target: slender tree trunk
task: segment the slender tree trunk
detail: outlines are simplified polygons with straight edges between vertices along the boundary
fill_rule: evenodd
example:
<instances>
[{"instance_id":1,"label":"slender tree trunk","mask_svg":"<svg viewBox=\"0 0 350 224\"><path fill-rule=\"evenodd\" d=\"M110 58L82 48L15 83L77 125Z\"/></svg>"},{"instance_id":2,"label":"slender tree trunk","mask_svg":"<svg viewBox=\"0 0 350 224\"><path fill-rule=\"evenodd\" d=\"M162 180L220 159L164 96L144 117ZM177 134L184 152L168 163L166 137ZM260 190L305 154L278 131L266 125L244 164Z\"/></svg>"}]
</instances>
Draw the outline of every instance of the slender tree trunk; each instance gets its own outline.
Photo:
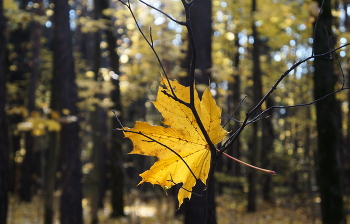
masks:
<instances>
[{"instance_id":1,"label":"slender tree trunk","mask_svg":"<svg viewBox=\"0 0 350 224\"><path fill-rule=\"evenodd\" d=\"M83 223L82 214L82 194L80 150L79 125L77 121L78 117L77 102L77 87L75 83L76 76L74 70L74 62L72 53L71 34L69 20L69 8L68 1L64 0L54 0L54 15L53 19L54 29L54 38L53 42L54 46L54 80L57 90L53 93L53 97L57 97L57 101L62 123L60 147L62 166L62 189L60 209L60 220L62 224L70 224L72 223L79 224Z\"/></svg>"},{"instance_id":2,"label":"slender tree trunk","mask_svg":"<svg viewBox=\"0 0 350 224\"><path fill-rule=\"evenodd\" d=\"M324 224L331 224L346 223L343 205L341 182L340 176L339 151L339 144L337 123L337 105L335 95L333 94L316 103L317 128L318 134L318 180L321 202L322 220ZM318 99L333 91L336 79L334 73L333 61L326 57L319 57L314 59L314 98ZM332 35L332 25L331 0L325 0L323 9L318 21L314 36L314 53L317 54L323 53L328 51L331 44L328 37ZM322 0L317 1L321 6Z\"/></svg>"},{"instance_id":3,"label":"slender tree trunk","mask_svg":"<svg viewBox=\"0 0 350 224\"><path fill-rule=\"evenodd\" d=\"M17 71L11 72L11 76L10 80L14 82L18 81L22 82L19 86L19 91L17 91L16 101L10 103L15 106L25 106L25 100L27 97L27 92L25 84L26 78L25 74L31 72L29 67L27 54L29 50L28 48L30 40L31 32L27 27L23 27L19 26L13 33L14 37L13 37L15 49L17 56L14 60L14 64L18 66ZM18 163L16 169L20 168L20 172L19 185L18 192L20 200L28 202L31 201L31 197L32 175L32 141L32 137L27 137L29 133L24 135L25 143L26 154L22 163ZM13 151L14 153L21 148L19 143L22 137L24 137L17 133L13 135L12 144L14 147ZM12 116L12 120L11 125L13 130L17 129L16 125L20 122L22 122L24 117L28 115L24 113L19 116ZM25 8L24 4L20 4L21 9Z\"/></svg>"},{"instance_id":4,"label":"slender tree trunk","mask_svg":"<svg viewBox=\"0 0 350 224\"><path fill-rule=\"evenodd\" d=\"M272 114L270 117L262 120L262 135L263 133L262 140L262 154L261 152L262 158L261 157L262 162L262 167L267 169L271 169L270 154L274 151L273 146L274 132L272 122ZM272 192L272 175L264 175L262 181L262 189L263 199L266 201L271 202L273 201ZM266 101L266 108L273 106L272 100L273 99L269 98Z\"/></svg>"},{"instance_id":5,"label":"slender tree trunk","mask_svg":"<svg viewBox=\"0 0 350 224\"><path fill-rule=\"evenodd\" d=\"M40 23L34 21L31 25L31 34L32 50L31 48L32 55L30 67L30 76L28 81L27 96L27 109L30 116L35 109L35 104L37 84L39 79L39 68L41 40L41 30L42 28ZM34 166L33 150L35 141L34 137L30 131L26 131L25 134L25 144L26 154L24 158L23 162L21 166L21 178L20 183L21 185L20 198L25 201L31 201L33 193L32 188L34 181L32 176L34 172L33 168ZM42 15L42 1L35 1L40 5L36 10L36 15Z\"/></svg>"},{"instance_id":6,"label":"slender tree trunk","mask_svg":"<svg viewBox=\"0 0 350 224\"><path fill-rule=\"evenodd\" d=\"M241 82L239 70L240 70L239 62L240 62L239 58L240 54L238 50L240 46L239 41L238 34L235 34L235 45L236 51L234 57L234 67L235 73L233 76L233 82L230 86L230 91L232 91L229 97L229 106L230 116L235 111L233 118L240 120L240 108L237 108L241 101ZM241 171L240 166L241 164L232 161L228 161L228 165L227 169L230 174L237 177L241 176ZM239 135L238 137L229 150L228 154L229 154L236 158L240 158L240 150L241 144ZM240 127L239 122L233 121L230 121L230 125L228 130L236 130ZM242 186L239 185L241 184L233 183L232 187L237 189ZM233 126L232 123L233 122Z\"/></svg>"},{"instance_id":7,"label":"slender tree trunk","mask_svg":"<svg viewBox=\"0 0 350 224\"><path fill-rule=\"evenodd\" d=\"M102 121L100 115L102 108L96 103L94 110L91 115L91 120L93 132L93 146L91 160L93 164L93 169L91 173L91 213L90 211L91 219L91 224L98 224L98 215L97 217L98 209L99 195L100 187L100 183L102 178L100 174L101 160L100 150L104 150L101 147L102 139L100 125ZM99 70L101 62L101 56L100 43L101 39L100 34L100 29L93 33L94 41L94 45L92 50L94 54L93 70L95 75L95 80L98 85L101 85L102 79L99 74ZM94 6L93 19L96 20L100 19L100 4L98 0L94 0ZM94 95L97 99L101 100L102 96L99 92Z\"/></svg>"},{"instance_id":8,"label":"slender tree trunk","mask_svg":"<svg viewBox=\"0 0 350 224\"><path fill-rule=\"evenodd\" d=\"M112 194L111 198L112 210L111 217L117 217L124 216L124 202L123 198L124 192L123 193L124 185L123 163L122 158L122 146L123 136L122 132L113 132L111 143L110 153L111 157L111 188ZM121 102L121 96L119 82L119 56L116 51L116 38L113 33L113 28L112 26L104 30L107 38L109 55L110 57L110 67L114 74L111 81L114 87L111 93L111 98L114 105L110 108L115 111L118 117L121 122L123 121L123 114ZM112 117L112 128L122 128L116 118ZM109 2L108 0L104 0L102 6L102 10L108 8ZM110 17L104 17L104 19L109 19L113 25Z\"/></svg>"},{"instance_id":9,"label":"slender tree trunk","mask_svg":"<svg viewBox=\"0 0 350 224\"><path fill-rule=\"evenodd\" d=\"M345 161L349 161L350 157L350 103L349 103L348 103L347 124L347 129L345 141L345 147L342 154L342 161L344 161L342 164L343 166L343 176L350 176L350 164L346 162ZM350 182L349 178L344 178L346 179L343 179L344 192L343 192L346 196L350 191ZM347 32L350 31L350 16L346 12L345 14L345 20L344 24L346 28ZM347 1L343 1L344 8L350 4L350 0L345 0ZM346 71L348 80L350 80L350 68L347 68ZM347 100L350 102L350 91L348 91L347 96Z\"/></svg>"},{"instance_id":10,"label":"slender tree trunk","mask_svg":"<svg viewBox=\"0 0 350 224\"><path fill-rule=\"evenodd\" d=\"M56 180L56 173L58 166L58 159L57 157L60 149L59 142L59 137L60 139L59 133L55 132L49 132L48 136L49 138L49 146L47 150L46 157L46 162L45 166L46 170L45 182L44 205L45 205L44 212L44 224L52 224L54 217L54 195ZM50 103L50 107L52 111L51 113L51 119L57 119L52 116L56 113L59 113L59 99L58 95L59 91L59 87L56 82L56 78L54 77L51 81L51 91L52 95Z\"/></svg>"},{"instance_id":11,"label":"slender tree trunk","mask_svg":"<svg viewBox=\"0 0 350 224\"><path fill-rule=\"evenodd\" d=\"M252 35L254 40L252 52L253 62L253 100L255 106L262 98L262 88L261 73L260 60L259 37L256 25L254 19L252 22ZM248 198L248 204L247 208L250 213L256 211L256 203L257 191L256 187L257 183L257 171L254 169L250 169L248 176L249 187ZM253 125L253 131L251 143L252 147L250 152L251 162L254 165L258 165L259 157L261 146L261 137L257 135L261 129L260 122L255 122L251 125ZM256 0L252 0L252 15L257 11L257 5Z\"/></svg>"},{"instance_id":12,"label":"slender tree trunk","mask_svg":"<svg viewBox=\"0 0 350 224\"><path fill-rule=\"evenodd\" d=\"M54 200L55 180L57 164L57 160L58 144L57 146L58 138L58 134L55 132L49 132L49 144L51 146L47 149L45 169L46 169L45 182L44 205L44 223L47 224L51 224L53 223L54 213L54 209L53 204Z\"/></svg>"},{"instance_id":13,"label":"slender tree trunk","mask_svg":"<svg viewBox=\"0 0 350 224\"><path fill-rule=\"evenodd\" d=\"M8 168L9 152L7 130L5 107L6 84L5 63L5 50L6 44L5 35L6 27L5 18L3 14L3 2L4 1L0 0L0 44L0 62L0 224L6 224L7 217L8 203L8 189L9 183Z\"/></svg>"}]
</instances>

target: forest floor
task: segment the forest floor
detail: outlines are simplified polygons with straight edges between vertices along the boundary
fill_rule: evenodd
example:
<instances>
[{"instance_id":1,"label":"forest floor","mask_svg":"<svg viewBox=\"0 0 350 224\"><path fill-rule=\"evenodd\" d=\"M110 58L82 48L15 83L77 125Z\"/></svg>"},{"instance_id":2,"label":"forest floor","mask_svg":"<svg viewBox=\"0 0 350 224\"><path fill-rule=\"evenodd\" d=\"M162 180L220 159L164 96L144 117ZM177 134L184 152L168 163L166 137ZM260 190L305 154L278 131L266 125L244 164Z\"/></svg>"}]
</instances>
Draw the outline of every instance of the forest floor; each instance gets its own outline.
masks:
<instances>
[{"instance_id":1,"label":"forest floor","mask_svg":"<svg viewBox=\"0 0 350 224\"><path fill-rule=\"evenodd\" d=\"M216 197L217 205L217 218L218 224L244 224L248 223L271 224L321 224L319 208L319 204L294 200L282 199L276 200L274 204L265 204L260 201L256 212L252 213L246 212L246 200L242 197L234 197L226 195ZM105 207L99 210L98 215L101 224L182 224L183 216L175 216L175 203L173 197L168 197L150 193L147 198L138 196L138 191L126 196L124 210L127 216L115 219L110 218L111 206L107 199L105 202ZM17 197L10 197L10 203L8 217L8 224L43 224L43 203L42 198L38 196L34 196L32 202L28 203L20 202ZM83 206L84 220L86 224L90 223L89 215L90 213L89 199L83 199ZM58 200L59 192L57 192L54 206L56 211L58 211ZM58 217L58 212L55 213L55 224L59 224ZM346 216L349 224L350 215Z\"/></svg>"}]
</instances>

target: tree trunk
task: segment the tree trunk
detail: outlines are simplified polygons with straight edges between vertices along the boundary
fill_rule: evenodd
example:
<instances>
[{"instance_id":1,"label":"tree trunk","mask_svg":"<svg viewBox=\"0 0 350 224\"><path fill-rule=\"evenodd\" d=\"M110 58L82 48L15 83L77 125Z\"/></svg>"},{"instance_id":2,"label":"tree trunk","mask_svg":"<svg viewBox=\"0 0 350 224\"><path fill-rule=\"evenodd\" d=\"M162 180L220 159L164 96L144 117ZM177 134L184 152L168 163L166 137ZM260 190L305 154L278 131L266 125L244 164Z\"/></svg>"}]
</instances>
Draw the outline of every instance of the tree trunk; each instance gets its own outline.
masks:
<instances>
[{"instance_id":1,"label":"tree trunk","mask_svg":"<svg viewBox=\"0 0 350 224\"><path fill-rule=\"evenodd\" d=\"M6 85L5 62L5 50L6 44L5 35L6 27L5 18L3 14L3 2L4 1L0 0L0 44L0 61L0 224L6 224L7 217L8 203L8 188L9 184L8 167L9 158L8 149L9 151L8 145L7 126L6 122L5 103L6 88L5 83Z\"/></svg>"},{"instance_id":2,"label":"tree trunk","mask_svg":"<svg viewBox=\"0 0 350 224\"><path fill-rule=\"evenodd\" d=\"M27 56L31 33L29 28L20 26L12 33L12 41L14 45L14 49L16 53L16 56L11 63L18 67L16 71L11 71L9 81L19 85L19 89L16 93L15 99L9 102L11 106L24 107L27 96L26 85L26 73L30 73L30 70L28 62L29 61ZM27 156L25 156L23 162L15 164L15 170L20 169L21 171L20 173L18 192L20 200L29 202L31 200L31 196L30 189L32 181L31 180L31 170L32 166L30 166L31 154L31 143L29 138L27 144L24 148L29 147L28 153L26 152ZM17 150L21 149L20 142L23 136L19 135L17 130L17 124L23 121L23 119L26 115L23 113L19 115L12 115L10 118L10 122L11 132L17 132L12 134L11 145L14 147L11 149L11 153L15 154ZM23 1L20 5L21 10L25 8ZM18 182L13 185L16 186ZM17 171L13 172L16 173Z\"/></svg>"},{"instance_id":3,"label":"tree trunk","mask_svg":"<svg viewBox=\"0 0 350 224\"><path fill-rule=\"evenodd\" d=\"M122 132L113 132L111 143L110 153L111 157L111 189L112 193L111 200L112 210L111 217L117 217L124 216L124 202L123 198L124 192L124 176L123 171L122 150L122 146L123 136ZM114 105L110 108L115 111L118 117L121 122L123 121L123 114L121 102L121 96L119 82L119 77L120 73L119 68L119 56L116 51L116 39L113 33L113 28L112 26L104 30L107 38L109 55L110 59L110 65L111 71L113 71L115 75L112 75L111 81L114 87L111 93L111 99ZM116 118L112 116L112 125L113 129L118 128L122 128ZM102 4L102 10L109 7L108 0L104 0ZM111 18L104 16L104 19L109 19L113 25Z\"/></svg>"},{"instance_id":4,"label":"tree trunk","mask_svg":"<svg viewBox=\"0 0 350 224\"><path fill-rule=\"evenodd\" d=\"M252 35L254 40L252 52L253 62L253 101L255 106L262 98L262 84L261 78L260 55L260 48L259 50L260 44L259 37L256 25L254 19L252 22ZM259 122L255 122L251 125L253 125L253 131L251 143L252 147L250 151L250 160L253 165L258 165L259 157L261 146L261 138L258 134L258 132L261 132L261 126ZM257 191L256 187L257 183L257 171L254 169L249 169L248 180L249 183L248 202L247 210L250 212L256 211L256 203ZM252 16L257 9L257 5L256 0L252 0ZM256 111L259 112L260 110Z\"/></svg>"},{"instance_id":5,"label":"tree trunk","mask_svg":"<svg viewBox=\"0 0 350 224\"><path fill-rule=\"evenodd\" d=\"M239 74L240 69L239 62L240 62L239 58L240 54L238 50L240 46L239 41L238 35L236 32L235 37L235 45L236 51L233 59L234 63L234 67L235 73L233 76L233 82L229 86L230 90L230 94L228 98L228 103L229 113L231 116L233 112L236 111L233 118L240 120L240 108L238 108L241 101L241 85L240 72ZM241 164L233 161L229 159L227 167L228 174L233 176L240 177L241 175L241 167L240 169ZM241 149L240 137L238 136L236 140L228 150L228 154L232 155L234 157L239 159L241 155L240 151ZM232 130L235 131L239 129L240 125L238 121L230 121L228 130ZM241 188L241 184L236 182L231 184L231 187L237 189ZM232 123L233 122L233 126Z\"/></svg>"},{"instance_id":6,"label":"tree trunk","mask_svg":"<svg viewBox=\"0 0 350 224\"><path fill-rule=\"evenodd\" d=\"M333 94L316 103L317 128L318 134L318 159L317 163L318 167L318 182L321 201L322 220L324 224L330 224L345 223L345 217L343 208L343 204L340 174L339 153L339 144L337 122L336 113L337 115L337 105L335 95ZM333 91L336 79L334 73L333 61L329 59L330 55L325 57L317 57L314 61L314 98L318 99ZM325 0L322 13L318 20L314 35L314 53L317 54L323 53L328 51L331 44L328 37L332 35L332 25L331 0ZM322 0L317 1L321 6Z\"/></svg>"},{"instance_id":7,"label":"tree trunk","mask_svg":"<svg viewBox=\"0 0 350 224\"><path fill-rule=\"evenodd\" d=\"M60 147L62 166L62 189L60 209L60 220L62 224L68 224L73 223L78 224L83 223L82 214L82 194L80 150L79 125L77 121L78 117L77 104L77 87L75 83L76 76L74 69L74 62L72 53L71 34L69 20L69 8L68 1L62 0L54 0L54 14L53 21L54 27L53 31L54 65L54 82L57 88L52 97L57 97L58 108L61 116L62 126L60 140Z\"/></svg>"},{"instance_id":8,"label":"tree trunk","mask_svg":"<svg viewBox=\"0 0 350 224\"><path fill-rule=\"evenodd\" d=\"M262 168L269 169L271 169L270 155L274 150L273 146L274 132L272 123L272 114L270 114L271 116L268 118L262 120L262 149L262 153L261 151L262 159L261 157L262 163ZM272 175L264 175L262 181L262 193L264 201L273 202L272 191ZM273 99L269 98L266 101L266 108L273 106L272 100Z\"/></svg>"},{"instance_id":9,"label":"tree trunk","mask_svg":"<svg viewBox=\"0 0 350 224\"><path fill-rule=\"evenodd\" d=\"M195 79L197 89L200 95L208 85L211 77L212 57L211 59L212 29L211 25L212 21L211 19L212 13L212 5L211 0L200 0L202 1L197 1L191 6L190 12L191 18L190 18L197 51ZM183 68L187 69L189 72L191 57L192 59L192 47L190 43L187 50L186 58L183 64ZM187 86L189 85L189 81L188 76L182 77L180 79L181 84Z\"/></svg>"},{"instance_id":10,"label":"tree trunk","mask_svg":"<svg viewBox=\"0 0 350 224\"><path fill-rule=\"evenodd\" d=\"M195 78L196 86L200 97L208 85L210 80L211 74L212 60L211 56L212 28L211 26L212 6L211 0L202 0L200 1L196 1L190 9L190 18L197 52ZM208 202L213 212L210 212L207 208L208 206L202 198L192 195L191 200L185 203L185 224L193 224L214 223L215 217L214 189L209 189L208 187L207 192ZM192 54L192 46L189 46L187 54L186 65L188 70ZM188 85L188 77L180 79L180 82L184 85ZM198 188L199 180L193 190L195 192L200 192L202 188ZM213 183L211 183L209 187L213 188Z\"/></svg>"},{"instance_id":11,"label":"tree trunk","mask_svg":"<svg viewBox=\"0 0 350 224\"><path fill-rule=\"evenodd\" d=\"M32 50L31 48L32 55L30 67L30 76L28 81L27 94L27 109L30 116L35 109L35 104L37 84L39 79L39 68L41 40L41 30L42 28L40 23L34 21L31 25L31 34ZM21 185L20 196L21 200L27 201L31 201L33 193L32 188L34 181L32 176L34 172L33 167L34 167L33 150L35 142L35 138L29 130L25 134L25 145L26 153L23 161L21 167L21 174L20 187ZM36 1L40 6L36 10L36 15L42 15L42 1Z\"/></svg>"},{"instance_id":12,"label":"tree trunk","mask_svg":"<svg viewBox=\"0 0 350 224\"><path fill-rule=\"evenodd\" d=\"M27 108L29 116L31 116L31 114L35 109L35 104L37 84L39 79L39 69L41 38L41 23L33 21L31 25L31 34L32 50L31 48L32 55L30 67L30 74L28 82L27 91ZM34 169L33 171L34 164L33 151L35 140L34 136L32 134L30 130L25 133L25 145L26 153L23 161L21 165L20 196L21 200L25 201L30 202L33 194L32 189L34 182L33 177ZM42 2L38 1L36 2L39 3L40 7L38 7L36 14L41 15Z\"/></svg>"},{"instance_id":13,"label":"tree trunk","mask_svg":"<svg viewBox=\"0 0 350 224\"><path fill-rule=\"evenodd\" d=\"M54 195L56 175L57 161L57 155L58 149L57 144L58 134L55 132L49 132L49 143L50 147L45 151L47 151L45 169L46 169L45 184L44 203L45 207L44 208L44 224L51 224L53 223L54 213L54 209L53 205L54 199Z\"/></svg>"},{"instance_id":14,"label":"tree trunk","mask_svg":"<svg viewBox=\"0 0 350 224\"><path fill-rule=\"evenodd\" d=\"M98 209L98 205L100 198L99 199L100 186L102 178L100 174L102 162L101 151L104 150L102 146L102 137L101 133L103 132L101 123L103 123L101 115L103 109L99 105L95 103L94 110L91 115L91 119L93 134L93 146L92 150L91 159L93 166L91 174L91 213L90 211L91 219L91 224L98 224L98 215L97 217ZM96 88L101 88L103 77L100 77L99 70L101 63L101 55L100 44L101 40L100 33L99 29L93 33L94 41L94 45L92 51L94 52L93 57L94 55L93 69L95 76L95 80L98 85L100 85ZM93 19L97 20L101 18L101 12L100 1L94 0L94 6ZM94 97L102 101L103 97L101 93L97 92Z\"/></svg>"}]
</instances>

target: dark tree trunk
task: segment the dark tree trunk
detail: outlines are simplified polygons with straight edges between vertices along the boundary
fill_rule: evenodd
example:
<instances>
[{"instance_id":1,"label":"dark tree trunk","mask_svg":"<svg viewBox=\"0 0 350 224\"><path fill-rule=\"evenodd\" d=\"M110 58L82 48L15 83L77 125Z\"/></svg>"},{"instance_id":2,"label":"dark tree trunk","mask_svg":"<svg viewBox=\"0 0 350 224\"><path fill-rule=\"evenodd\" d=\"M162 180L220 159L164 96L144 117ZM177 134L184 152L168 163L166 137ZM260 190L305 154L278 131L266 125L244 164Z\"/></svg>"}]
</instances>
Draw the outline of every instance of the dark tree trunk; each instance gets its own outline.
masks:
<instances>
[{"instance_id":1,"label":"dark tree trunk","mask_svg":"<svg viewBox=\"0 0 350 224\"><path fill-rule=\"evenodd\" d=\"M15 106L20 107L25 105L25 100L27 97L26 84L26 73L30 73L30 69L28 63L28 58L27 56L31 33L29 28L20 26L12 33L11 38L14 45L14 49L16 53L16 56L11 63L17 67L17 71L11 71L9 81L18 84L19 89L16 93L15 99L9 102L11 106ZM30 188L32 183L31 178L31 170L32 166L30 166L32 157L31 148L32 142L24 136L27 144L24 148L29 148L28 152L24 158L23 162L15 164L14 173L16 173L17 169L21 170L20 174L18 191L19 197L21 201L25 201L29 202L31 198ZM15 154L17 150L21 149L20 140L24 137L19 134L18 135L17 124L23 121L23 117L27 115L23 114L18 115L14 115L10 116L10 128L12 133L11 146L14 146L11 150L11 154ZM20 5L21 10L25 8L23 1ZM14 183L14 187L18 184L18 183ZM26 168L31 167L28 169Z\"/></svg>"},{"instance_id":2,"label":"dark tree trunk","mask_svg":"<svg viewBox=\"0 0 350 224\"><path fill-rule=\"evenodd\" d=\"M0 224L6 224L7 217L8 203L8 188L9 184L8 167L9 154L7 130L5 107L5 97L6 93L5 89L6 89L5 58L5 52L6 44L5 35L6 27L5 18L3 14L3 2L4 1L0 0L0 44L0 61Z\"/></svg>"},{"instance_id":3,"label":"dark tree trunk","mask_svg":"<svg viewBox=\"0 0 350 224\"><path fill-rule=\"evenodd\" d=\"M240 66L239 65L239 58L240 54L238 50L240 46L239 41L238 34L234 34L236 35L235 44L236 51L233 59L234 63L234 67L235 73L233 76L233 83L230 84L230 94L228 98L228 102L229 114L232 115L235 111L233 118L240 121L240 108L238 107L241 101L241 81L239 71ZM234 176L241 176L241 171L240 166L241 164L233 161L229 159L227 167L228 173ZM239 135L236 140L232 145L228 152L232 156L239 159L240 157L240 149L241 145ZM228 130L237 131L240 126L239 122L234 121L230 121ZM241 187L239 183L235 182L230 186L237 189Z\"/></svg>"},{"instance_id":4,"label":"dark tree trunk","mask_svg":"<svg viewBox=\"0 0 350 224\"><path fill-rule=\"evenodd\" d=\"M41 23L33 21L31 25L31 34L32 50L31 48L32 55L30 67L30 76L28 81L27 94L27 109L30 116L35 109L35 104L37 84L39 79L39 63L41 40ZM33 176L34 171L33 169L34 165L33 150L35 141L34 137L30 131L25 133L25 144L26 154L24 158L23 162L21 166L21 174L20 187L21 185L20 196L21 200L27 201L31 201L33 193L32 191L32 187L34 183ZM42 1L36 1L36 3L39 3L40 7L37 8L36 13L38 15L42 15Z\"/></svg>"},{"instance_id":5,"label":"dark tree trunk","mask_svg":"<svg viewBox=\"0 0 350 224\"><path fill-rule=\"evenodd\" d=\"M117 217L124 216L124 202L123 198L124 180L122 154L122 146L123 136L122 132L114 132L112 136L110 153L111 157L111 188L112 194L111 198L112 210L111 217ZM118 75L120 74L119 67L119 56L116 51L116 38L113 33L113 27L108 27L110 28L104 30L107 38L109 55L110 55L110 66L112 71L114 72L115 76L112 76L112 83L114 88L111 93L111 99L114 104L111 109L115 111L118 117L121 122L123 121L123 114L121 102L121 95L120 91ZM121 128L121 127L116 118L112 117L112 126L115 130L115 128ZM102 6L102 10L108 7L108 0L104 0ZM103 17L106 19L110 20L112 25L113 24L110 17Z\"/></svg>"},{"instance_id":6,"label":"dark tree trunk","mask_svg":"<svg viewBox=\"0 0 350 224\"><path fill-rule=\"evenodd\" d=\"M190 18L197 51L196 67L195 76L195 81L197 85L197 90L200 92L204 92L204 90L208 85L211 77L211 73L212 61L211 54L212 46L211 48L212 36L212 29L211 25L212 21L211 17L212 13L212 5L211 0L201 0L194 3L190 10L191 18ZM191 58L192 58L192 47L190 43L189 44L183 66L183 68L189 71ZM185 77L181 77L180 80L181 84L187 86L189 85L189 77L187 76Z\"/></svg>"},{"instance_id":7,"label":"dark tree trunk","mask_svg":"<svg viewBox=\"0 0 350 224\"><path fill-rule=\"evenodd\" d=\"M82 194L80 150L79 125L77 121L78 113L76 104L77 102L77 87L75 83L76 76L74 69L74 62L72 52L71 34L69 20L69 8L68 1L64 0L54 0L54 15L53 19L54 25L53 34L54 60L54 83L57 88L52 97L57 97L57 103L62 123L60 147L62 166L62 191L60 209L60 220L62 224L68 224L73 223L78 224L83 223L82 214Z\"/></svg>"},{"instance_id":8,"label":"dark tree trunk","mask_svg":"<svg viewBox=\"0 0 350 224\"><path fill-rule=\"evenodd\" d=\"M56 176L57 160L58 145L57 144L58 140L58 136L57 132L49 132L49 143L50 147L47 149L46 160L45 168L46 172L45 179L45 184L44 203L45 207L44 208L44 224L51 224L53 223L54 213L54 209L53 205L55 185Z\"/></svg>"},{"instance_id":9,"label":"dark tree trunk","mask_svg":"<svg viewBox=\"0 0 350 224\"><path fill-rule=\"evenodd\" d=\"M55 132L49 132L48 136L49 138L49 146L46 152L47 152L45 156L46 160L45 167L46 171L45 182L44 205L45 205L44 212L44 224L52 224L54 217L54 193L56 181L56 173L58 166L58 158L57 158L59 151L60 146L59 145L59 133ZM52 95L50 105L52 112L59 112L59 107L58 100L59 86L55 82L58 77L51 80L51 91ZM53 115L53 113L50 114Z\"/></svg>"},{"instance_id":10,"label":"dark tree trunk","mask_svg":"<svg viewBox=\"0 0 350 224\"><path fill-rule=\"evenodd\" d=\"M255 106L262 98L262 84L261 78L260 55L260 48L259 50L260 44L259 37L256 25L254 20L252 23L252 35L254 40L252 52L253 62L253 101ZM259 130L261 130L260 122L253 122L253 130L251 143L252 147L250 151L250 160L253 165L258 165L259 157L261 146L261 139L258 135ZM249 185L248 200L248 204L247 208L250 213L256 211L256 203L257 191L256 187L257 183L257 171L254 169L249 169L248 179ZM252 16L257 9L257 5L256 0L252 0Z\"/></svg>"},{"instance_id":11,"label":"dark tree trunk","mask_svg":"<svg viewBox=\"0 0 350 224\"><path fill-rule=\"evenodd\" d=\"M30 132L26 132L25 135L25 145L26 153L20 167L21 169L20 183L19 192L20 199L21 201L30 202L32 198L33 193L32 191L33 181L32 177L33 171L33 147L34 141L33 137Z\"/></svg>"},{"instance_id":12,"label":"dark tree trunk","mask_svg":"<svg viewBox=\"0 0 350 224\"><path fill-rule=\"evenodd\" d=\"M200 1L196 1L190 9L190 18L197 52L195 78L196 86L200 96L201 95L209 83L211 75L212 60L211 56L212 28L211 26L212 6L211 0L202 0ZM214 223L215 217L215 208L213 183L215 179L213 179L211 184L206 183L208 188L207 191L208 202L212 212L207 209L208 207L203 198L192 195L191 200L185 203L185 224L193 224ZM192 46L189 46L187 54L187 58L185 61L187 70L189 68L192 55ZM180 78L180 82L184 85L189 86L188 77ZM197 182L196 186L193 189L194 192L201 192Z\"/></svg>"},{"instance_id":13,"label":"dark tree trunk","mask_svg":"<svg viewBox=\"0 0 350 224\"><path fill-rule=\"evenodd\" d=\"M318 182L321 201L322 220L324 224L331 224L346 223L344 213L340 174L339 153L339 144L337 122L337 105L335 95L333 94L328 97L316 103L317 128L318 134L318 153L317 157L318 173ZM336 80L334 73L333 61L326 57L319 57L314 59L314 98L318 99L333 91ZM331 0L325 0L321 16L319 17L314 36L314 53L318 54L326 52L330 49L328 38L332 33L332 25ZM317 1L321 6L322 0Z\"/></svg>"},{"instance_id":14,"label":"dark tree trunk","mask_svg":"<svg viewBox=\"0 0 350 224\"><path fill-rule=\"evenodd\" d=\"M98 216L97 216L100 198L100 194L102 178L101 174L102 160L101 153L105 148L102 141L102 133L104 132L102 123L106 121L102 120L105 116L101 116L104 112L102 108L96 103L94 110L91 115L91 120L93 132L93 146L91 158L94 167L91 173L91 209L90 213L91 217L91 224L98 224ZM100 76L99 70L101 63L101 48L100 50L101 34L99 29L91 35L94 37L93 56L94 56L93 69L95 76L95 81L101 88L103 77ZM101 18L101 9L99 0L94 0L94 6L93 19L97 20ZM94 96L102 102L104 95L98 92Z\"/></svg>"},{"instance_id":15,"label":"dark tree trunk","mask_svg":"<svg viewBox=\"0 0 350 224\"><path fill-rule=\"evenodd\" d=\"M271 169L270 155L273 151L274 150L273 146L274 132L272 123L272 114L270 114L271 116L268 118L262 120L262 135L263 133L262 140L262 154L261 152L262 158L261 157L262 162L262 167L266 169ZM272 191L272 175L264 175L262 181L262 189L263 199L269 202L273 202ZM266 101L266 108L273 106L272 100L273 99L269 98Z\"/></svg>"}]
</instances>

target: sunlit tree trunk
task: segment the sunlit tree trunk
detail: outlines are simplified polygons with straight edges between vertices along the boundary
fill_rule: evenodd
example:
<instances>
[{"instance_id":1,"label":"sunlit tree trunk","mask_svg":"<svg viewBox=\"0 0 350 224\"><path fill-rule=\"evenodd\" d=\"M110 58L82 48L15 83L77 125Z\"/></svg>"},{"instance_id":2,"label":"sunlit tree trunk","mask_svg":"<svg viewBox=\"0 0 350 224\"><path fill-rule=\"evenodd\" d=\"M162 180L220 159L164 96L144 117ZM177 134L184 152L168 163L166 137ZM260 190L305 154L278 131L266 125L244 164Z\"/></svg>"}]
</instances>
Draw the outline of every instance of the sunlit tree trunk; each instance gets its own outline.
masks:
<instances>
[{"instance_id":1,"label":"sunlit tree trunk","mask_svg":"<svg viewBox=\"0 0 350 224\"><path fill-rule=\"evenodd\" d=\"M0 61L0 224L6 224L8 207L8 188L9 184L8 167L9 154L8 153L9 148L8 147L8 142L7 129L5 107L6 83L5 66L5 49L6 45L5 36L6 27L5 18L3 14L3 2L4 1L0 0L0 44Z\"/></svg>"},{"instance_id":2,"label":"sunlit tree trunk","mask_svg":"<svg viewBox=\"0 0 350 224\"><path fill-rule=\"evenodd\" d=\"M343 203L340 174L339 153L339 143L337 123L337 105L335 95L333 94L316 103L317 128L318 134L318 153L317 157L318 175L318 182L321 201L322 220L324 224L331 224L346 223L343 207ZM318 99L333 91L336 80L334 73L333 60L329 59L330 55L327 56L314 58L314 98ZM319 54L329 51L329 47L334 43L329 43L329 38L332 34L332 25L331 0L325 0L322 13L318 20L314 35L314 53ZM318 0L320 6L323 0Z\"/></svg>"},{"instance_id":3,"label":"sunlit tree trunk","mask_svg":"<svg viewBox=\"0 0 350 224\"><path fill-rule=\"evenodd\" d=\"M83 223L82 214L82 194L80 150L79 125L77 121L78 117L77 102L77 87L75 83L76 76L74 69L74 62L72 53L71 34L69 20L69 8L68 1L64 0L54 0L54 14L53 21L54 27L53 31L54 65L54 82L57 87L57 92L53 93L53 97L57 97L58 108L61 116L61 120L62 128L60 134L60 152L62 164L62 178L61 180L62 188L60 210L60 222L63 224L70 224L72 223L79 224Z\"/></svg>"}]
</instances>

